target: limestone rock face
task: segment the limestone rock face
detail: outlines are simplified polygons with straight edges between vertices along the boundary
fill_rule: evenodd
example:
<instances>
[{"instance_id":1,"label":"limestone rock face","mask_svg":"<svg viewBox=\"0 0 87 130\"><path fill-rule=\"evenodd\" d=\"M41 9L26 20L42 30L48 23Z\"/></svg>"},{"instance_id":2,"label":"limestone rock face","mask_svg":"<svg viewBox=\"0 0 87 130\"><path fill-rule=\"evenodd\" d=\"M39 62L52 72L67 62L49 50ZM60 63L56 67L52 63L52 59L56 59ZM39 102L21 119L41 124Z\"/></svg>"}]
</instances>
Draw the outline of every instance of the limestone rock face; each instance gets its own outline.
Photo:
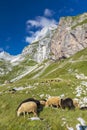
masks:
<instances>
[{"instance_id":1,"label":"limestone rock face","mask_svg":"<svg viewBox=\"0 0 87 130\"><path fill-rule=\"evenodd\" d=\"M84 14L77 16L69 17L65 17L61 18L59 22L58 27L51 41L51 45L52 59L57 60L62 58L69 57L79 51L87 47L87 13L84 13Z\"/></svg>"},{"instance_id":2,"label":"limestone rock face","mask_svg":"<svg viewBox=\"0 0 87 130\"><path fill-rule=\"evenodd\" d=\"M0 55L0 59L1 61L4 60L9 62L14 66L18 64L27 58L27 59L36 61L36 62L40 63L44 61L45 60L49 59L58 60L62 58L67 58L71 56L81 50L87 47L87 13L84 13L84 14L76 16L69 17L71 16L66 17L62 17L59 22L58 27L57 25L53 25L46 27L42 28L37 35L32 43L27 46L23 49L22 53L16 56L12 56L5 52L1 52ZM2 73L2 70L1 71Z\"/></svg>"},{"instance_id":3,"label":"limestone rock face","mask_svg":"<svg viewBox=\"0 0 87 130\"><path fill-rule=\"evenodd\" d=\"M56 25L55 27L53 27L43 28L40 33L38 37L37 35L37 38L32 42L34 43L32 43L28 46L23 49L22 53L23 57L24 55L28 55L30 59L32 59L37 62L40 63L45 60L48 59L49 59L50 55L50 48L51 44L50 46L51 42L51 39L57 27Z\"/></svg>"}]
</instances>

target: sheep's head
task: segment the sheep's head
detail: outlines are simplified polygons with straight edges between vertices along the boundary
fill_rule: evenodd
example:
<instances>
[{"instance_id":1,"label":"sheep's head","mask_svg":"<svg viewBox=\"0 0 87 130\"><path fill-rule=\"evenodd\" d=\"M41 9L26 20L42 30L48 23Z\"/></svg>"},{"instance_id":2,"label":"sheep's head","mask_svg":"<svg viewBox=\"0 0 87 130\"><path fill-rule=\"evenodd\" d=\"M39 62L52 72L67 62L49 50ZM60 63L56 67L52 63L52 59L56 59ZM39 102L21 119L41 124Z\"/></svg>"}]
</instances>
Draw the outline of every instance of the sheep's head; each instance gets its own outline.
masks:
<instances>
[{"instance_id":1,"label":"sheep's head","mask_svg":"<svg viewBox=\"0 0 87 130\"><path fill-rule=\"evenodd\" d=\"M40 103L41 105L45 106L46 105L46 101L45 100L41 100Z\"/></svg>"}]
</instances>

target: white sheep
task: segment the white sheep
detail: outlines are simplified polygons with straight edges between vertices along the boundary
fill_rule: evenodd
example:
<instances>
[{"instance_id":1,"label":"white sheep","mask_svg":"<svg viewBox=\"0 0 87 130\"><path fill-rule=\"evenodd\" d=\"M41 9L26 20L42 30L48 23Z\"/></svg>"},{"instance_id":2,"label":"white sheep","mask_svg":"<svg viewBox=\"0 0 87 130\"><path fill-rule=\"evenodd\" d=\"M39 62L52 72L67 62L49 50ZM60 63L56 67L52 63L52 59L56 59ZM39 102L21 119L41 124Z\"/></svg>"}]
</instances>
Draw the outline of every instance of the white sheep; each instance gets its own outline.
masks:
<instances>
[{"instance_id":1,"label":"white sheep","mask_svg":"<svg viewBox=\"0 0 87 130\"><path fill-rule=\"evenodd\" d=\"M31 112L35 115L33 116L37 116L37 104L35 102L31 101L30 102L26 102L21 104L21 106L19 106L18 110L17 108L17 116L20 116L21 113L23 113L25 118L25 112L26 113L31 113Z\"/></svg>"}]
</instances>

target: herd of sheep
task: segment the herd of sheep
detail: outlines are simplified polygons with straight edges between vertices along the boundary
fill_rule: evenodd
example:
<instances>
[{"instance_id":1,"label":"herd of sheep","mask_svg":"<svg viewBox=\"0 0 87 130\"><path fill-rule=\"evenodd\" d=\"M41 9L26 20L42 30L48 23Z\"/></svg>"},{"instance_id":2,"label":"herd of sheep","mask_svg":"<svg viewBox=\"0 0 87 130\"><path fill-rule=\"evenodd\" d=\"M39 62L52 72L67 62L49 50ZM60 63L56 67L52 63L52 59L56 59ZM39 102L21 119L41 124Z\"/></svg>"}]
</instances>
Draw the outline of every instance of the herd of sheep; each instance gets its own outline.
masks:
<instances>
[{"instance_id":1,"label":"herd of sheep","mask_svg":"<svg viewBox=\"0 0 87 130\"><path fill-rule=\"evenodd\" d=\"M45 99L37 100L33 98L29 98L25 100L20 103L17 109L17 116L20 116L22 113L25 117L25 114L32 113L35 115L33 116L38 116L38 112L42 110L44 106L47 107L55 107L64 109L67 108L70 110L73 110L77 107L81 109L87 109L87 107L80 108L79 105L79 104L78 100L76 100L69 98L61 99L60 97L54 96L55 97L51 97L46 100Z\"/></svg>"}]
</instances>

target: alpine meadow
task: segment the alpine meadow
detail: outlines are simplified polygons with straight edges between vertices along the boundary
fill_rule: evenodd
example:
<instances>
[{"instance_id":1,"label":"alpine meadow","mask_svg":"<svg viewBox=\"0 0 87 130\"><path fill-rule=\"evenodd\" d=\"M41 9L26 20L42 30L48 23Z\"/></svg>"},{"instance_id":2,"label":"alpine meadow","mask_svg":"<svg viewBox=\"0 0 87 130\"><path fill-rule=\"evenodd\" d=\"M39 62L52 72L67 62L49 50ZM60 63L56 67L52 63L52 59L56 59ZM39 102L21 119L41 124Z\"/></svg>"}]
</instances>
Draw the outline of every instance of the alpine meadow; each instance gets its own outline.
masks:
<instances>
[{"instance_id":1,"label":"alpine meadow","mask_svg":"<svg viewBox=\"0 0 87 130\"><path fill-rule=\"evenodd\" d=\"M44 27L39 33L36 39L29 45L24 48L21 54L13 56L4 51L0 53L0 130L80 130L80 128L87 126L87 114L86 116L87 110L87 13L86 13L75 16L69 16L60 18L58 25L48 27ZM62 106L61 99L58 108L55 103L49 104L48 106L44 105L39 110L37 105L37 116L36 118L32 112L27 114L27 110L21 112L26 113L25 118L23 113L17 116L17 110L18 106L20 107L24 100L31 98L35 99L35 101L39 101L43 100L47 102L47 100L52 97L58 97L63 100L67 98L71 99L70 101L77 101L78 107L76 104L75 109L72 109L72 103L71 105L67 103L63 104L65 106Z\"/></svg>"}]
</instances>

